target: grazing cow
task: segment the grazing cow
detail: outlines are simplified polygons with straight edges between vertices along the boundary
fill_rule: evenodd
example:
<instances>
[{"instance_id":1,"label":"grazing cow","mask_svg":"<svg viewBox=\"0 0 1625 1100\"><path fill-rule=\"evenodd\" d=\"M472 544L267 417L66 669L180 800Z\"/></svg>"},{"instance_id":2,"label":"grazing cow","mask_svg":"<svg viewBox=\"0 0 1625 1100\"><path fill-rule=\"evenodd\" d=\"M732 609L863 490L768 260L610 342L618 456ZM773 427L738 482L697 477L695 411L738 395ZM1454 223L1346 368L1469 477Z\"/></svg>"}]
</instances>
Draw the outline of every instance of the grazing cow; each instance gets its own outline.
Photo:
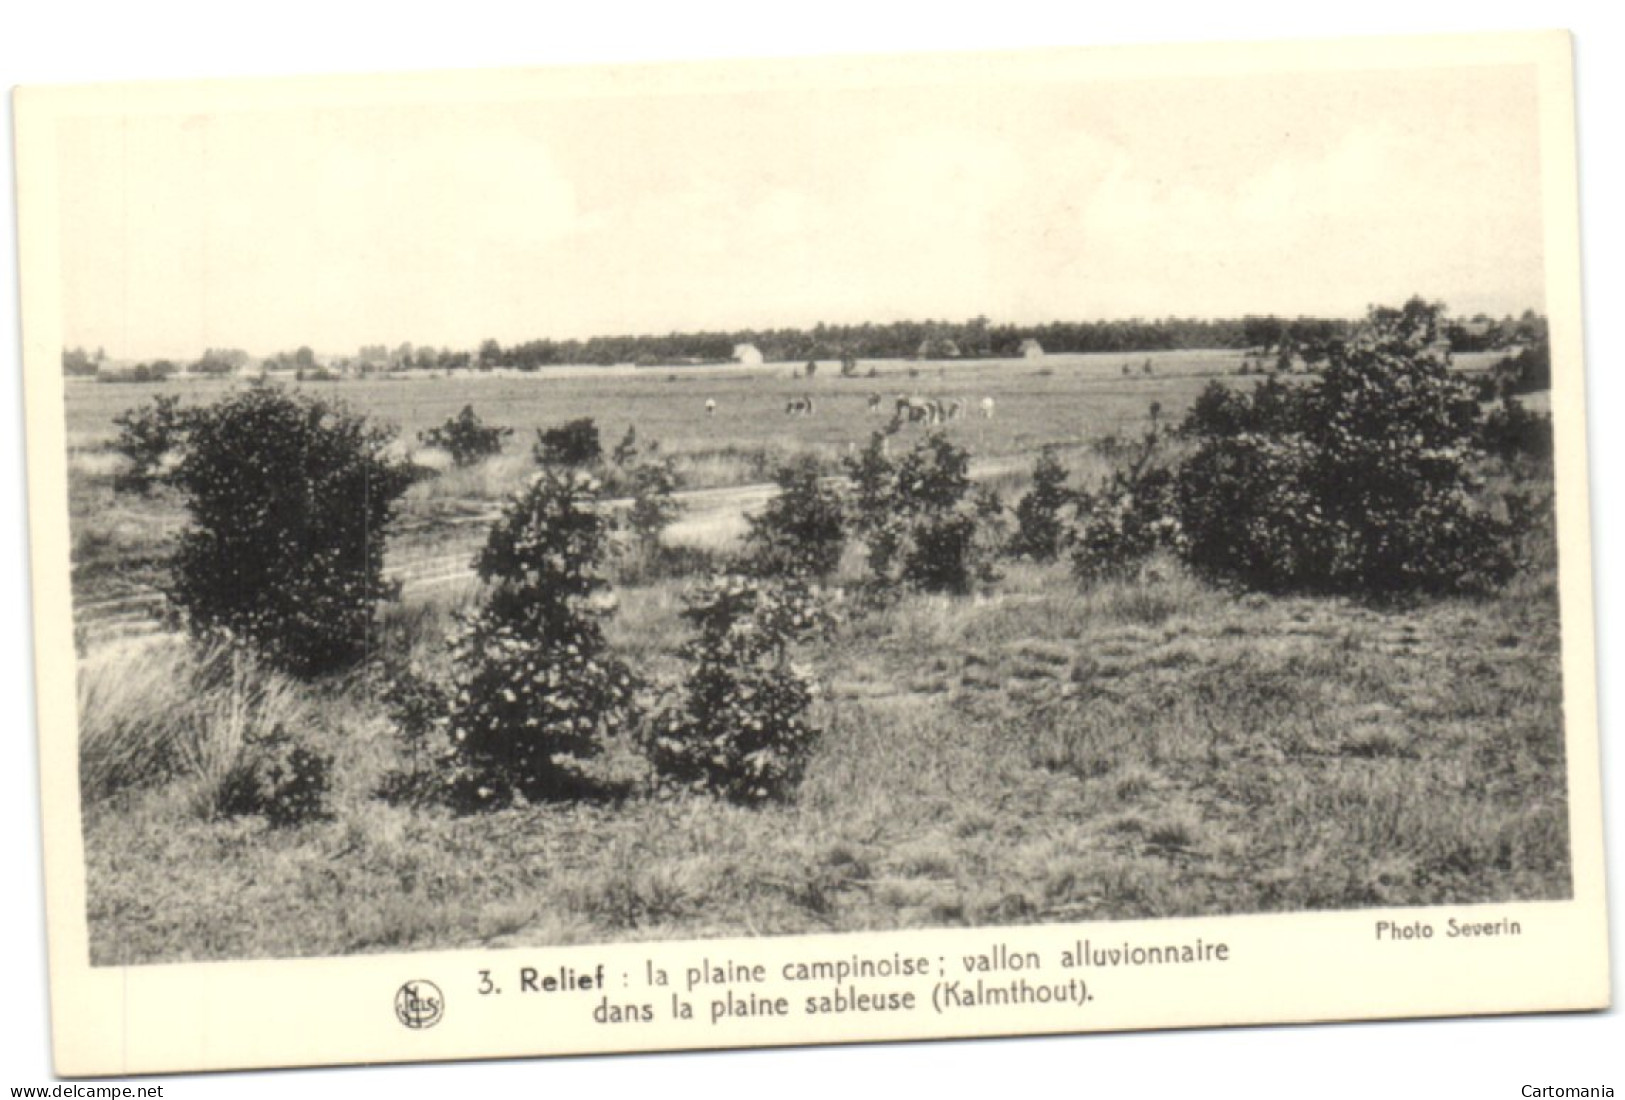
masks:
<instances>
[{"instance_id":1,"label":"grazing cow","mask_svg":"<svg viewBox=\"0 0 1625 1100\"><path fill-rule=\"evenodd\" d=\"M893 422L898 425L924 422L934 423L935 403L920 398L900 395L895 400Z\"/></svg>"},{"instance_id":2,"label":"grazing cow","mask_svg":"<svg viewBox=\"0 0 1625 1100\"><path fill-rule=\"evenodd\" d=\"M985 419L993 419L995 408L995 400L990 396L985 396L980 403L981 416Z\"/></svg>"},{"instance_id":3,"label":"grazing cow","mask_svg":"<svg viewBox=\"0 0 1625 1100\"><path fill-rule=\"evenodd\" d=\"M716 400L709 398L705 402L705 412L708 417L714 416L716 409Z\"/></svg>"},{"instance_id":4,"label":"grazing cow","mask_svg":"<svg viewBox=\"0 0 1625 1100\"><path fill-rule=\"evenodd\" d=\"M957 421L963 418L965 407L964 400L956 399L948 404L947 411L947 419L951 421Z\"/></svg>"},{"instance_id":5,"label":"grazing cow","mask_svg":"<svg viewBox=\"0 0 1625 1100\"><path fill-rule=\"evenodd\" d=\"M874 393L867 399L867 414L874 414L880 411L882 403L882 395L878 393Z\"/></svg>"},{"instance_id":6,"label":"grazing cow","mask_svg":"<svg viewBox=\"0 0 1625 1100\"><path fill-rule=\"evenodd\" d=\"M791 398L787 403L785 411L787 416L811 416L814 411L813 400L809 394L799 398Z\"/></svg>"}]
</instances>

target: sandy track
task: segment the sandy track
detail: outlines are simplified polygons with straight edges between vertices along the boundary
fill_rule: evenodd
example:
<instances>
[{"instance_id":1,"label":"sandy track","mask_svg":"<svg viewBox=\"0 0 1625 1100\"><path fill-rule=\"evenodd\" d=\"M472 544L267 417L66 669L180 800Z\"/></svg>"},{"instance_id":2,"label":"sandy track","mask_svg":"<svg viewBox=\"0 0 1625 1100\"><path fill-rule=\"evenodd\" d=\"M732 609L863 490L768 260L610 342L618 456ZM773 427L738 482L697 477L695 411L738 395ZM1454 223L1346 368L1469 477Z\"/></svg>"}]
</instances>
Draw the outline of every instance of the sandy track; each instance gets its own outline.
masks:
<instances>
[{"instance_id":1,"label":"sandy track","mask_svg":"<svg viewBox=\"0 0 1625 1100\"><path fill-rule=\"evenodd\" d=\"M385 579L400 582L404 599L474 580L473 561L500 509L495 508L437 524L417 524L405 528L390 542L385 563ZM666 530L666 541L673 545L721 546L738 540L746 530L745 517L761 510L778 491L771 482L741 486L684 491L676 494L684 510ZM75 629L85 650L170 633L163 619L166 598L155 589L141 587L109 597L75 602ZM978 462L972 469L973 478L988 478L1023 467L1031 460L1016 456ZM609 501L609 507L619 510L630 506L630 500Z\"/></svg>"}]
</instances>

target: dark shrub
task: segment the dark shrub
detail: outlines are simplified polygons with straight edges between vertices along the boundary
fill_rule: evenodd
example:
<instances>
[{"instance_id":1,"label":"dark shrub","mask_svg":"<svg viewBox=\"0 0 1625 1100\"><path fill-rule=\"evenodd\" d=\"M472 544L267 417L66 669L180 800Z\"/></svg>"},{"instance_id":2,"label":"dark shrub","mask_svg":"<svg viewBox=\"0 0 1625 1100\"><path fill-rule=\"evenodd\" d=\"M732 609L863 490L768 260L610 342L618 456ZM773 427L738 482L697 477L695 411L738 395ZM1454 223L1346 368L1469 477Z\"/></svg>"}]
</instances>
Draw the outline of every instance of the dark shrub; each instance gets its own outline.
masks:
<instances>
[{"instance_id":1,"label":"dark shrub","mask_svg":"<svg viewBox=\"0 0 1625 1100\"><path fill-rule=\"evenodd\" d=\"M1488 393L1482 395L1487 399L1499 396L1517 395L1551 389L1551 368L1549 342L1541 339L1492 365L1486 376Z\"/></svg>"},{"instance_id":2,"label":"dark shrub","mask_svg":"<svg viewBox=\"0 0 1625 1100\"><path fill-rule=\"evenodd\" d=\"M1071 535L1073 571L1085 583L1131 575L1157 549L1176 545L1179 525L1173 518L1173 476L1167 467L1162 445L1164 436L1155 418L1160 409L1154 405L1151 425L1137 445L1119 444L1117 455L1127 459L1095 490L1076 493L1077 530Z\"/></svg>"},{"instance_id":3,"label":"dark shrub","mask_svg":"<svg viewBox=\"0 0 1625 1100\"><path fill-rule=\"evenodd\" d=\"M448 722L465 797L475 806L503 805L518 793L531 800L561 798L583 789L575 765L598 754L607 729L630 715L633 684L628 671L608 650L600 621L609 614L608 583L600 572L608 547L610 519L598 509L597 483L578 472L545 470L507 505L475 563L478 576L492 587L486 602L453 645L458 673Z\"/></svg>"},{"instance_id":4,"label":"dark shrub","mask_svg":"<svg viewBox=\"0 0 1625 1100\"><path fill-rule=\"evenodd\" d=\"M113 448L127 459L127 466L114 477L114 490L146 494L162 477L165 464L177 456L183 446L191 415L190 411L181 409L179 396L163 395L147 404L127 410L113 419L120 431Z\"/></svg>"},{"instance_id":5,"label":"dark shrub","mask_svg":"<svg viewBox=\"0 0 1625 1100\"><path fill-rule=\"evenodd\" d=\"M221 779L215 794L214 812L233 817L260 815L274 828L290 828L331 817L327 808L332 758L297 743L279 727L246 747L241 757Z\"/></svg>"},{"instance_id":6,"label":"dark shrub","mask_svg":"<svg viewBox=\"0 0 1625 1100\"><path fill-rule=\"evenodd\" d=\"M844 461L852 483L852 527L866 543L870 589L878 595L909 586L927 591L967 592L974 584L994 579L991 550L978 535L978 521L989 517L994 508L970 498L969 454L941 433L933 433L895 462L886 453L886 435L877 432L863 451Z\"/></svg>"},{"instance_id":7,"label":"dark shrub","mask_svg":"<svg viewBox=\"0 0 1625 1100\"><path fill-rule=\"evenodd\" d=\"M448 734L450 701L444 688L435 680L412 669L396 669L387 679L382 699L396 730L407 767L387 773L377 794L391 803L422 804L437 802L453 794L449 781L455 770L455 750Z\"/></svg>"},{"instance_id":8,"label":"dark shrub","mask_svg":"<svg viewBox=\"0 0 1625 1100\"><path fill-rule=\"evenodd\" d=\"M1449 371L1448 355L1439 348L1439 307L1414 300L1400 310L1374 308L1363 331L1333 346L1319 384L1269 388L1215 402L1187 420L1185 431L1197 440L1197 451L1179 470L1175 493L1185 555L1199 571L1259 588L1376 593L1474 591L1500 584L1510 575L1513 563L1507 526L1475 503L1471 465L1483 454L1476 443L1479 409L1471 384Z\"/></svg>"},{"instance_id":9,"label":"dark shrub","mask_svg":"<svg viewBox=\"0 0 1625 1100\"><path fill-rule=\"evenodd\" d=\"M485 426L470 405L466 405L456 417L450 418L441 426L419 434L419 439L424 445L441 449L450 454L455 465L462 467L470 466L501 452L505 438L512 434L512 428Z\"/></svg>"},{"instance_id":10,"label":"dark shrub","mask_svg":"<svg viewBox=\"0 0 1625 1100\"><path fill-rule=\"evenodd\" d=\"M683 505L676 497L679 481L672 460L668 459L640 463L632 467L626 476L632 496L632 503L627 513L627 522L639 550L646 554L656 554L661 548L661 541L664 531L682 511Z\"/></svg>"},{"instance_id":11,"label":"dark shrub","mask_svg":"<svg viewBox=\"0 0 1625 1100\"><path fill-rule=\"evenodd\" d=\"M1550 415L1532 412L1510 395L1502 398L1499 405L1486 414L1479 428L1478 441L1485 451L1507 463L1523 458L1549 461L1553 455L1554 437Z\"/></svg>"},{"instance_id":12,"label":"dark shrub","mask_svg":"<svg viewBox=\"0 0 1625 1100\"><path fill-rule=\"evenodd\" d=\"M819 734L805 717L814 693L810 676L789 662L790 646L826 622L815 594L797 584L779 588L738 576L711 580L687 596L684 617L698 633L680 652L690 667L678 702L657 715L650 725L645 747L659 777L674 785L713 794L744 805L785 798L799 781Z\"/></svg>"},{"instance_id":13,"label":"dark shrub","mask_svg":"<svg viewBox=\"0 0 1625 1100\"><path fill-rule=\"evenodd\" d=\"M815 457L803 456L781 467L774 476L779 491L759 514L746 517L745 557L751 572L759 576L826 577L839 566L845 544L845 508L840 490L823 482L821 468Z\"/></svg>"},{"instance_id":14,"label":"dark shrub","mask_svg":"<svg viewBox=\"0 0 1625 1100\"><path fill-rule=\"evenodd\" d=\"M1016 532L1008 547L1010 554L1028 557L1037 562L1053 561L1065 547L1071 536L1071 525L1064 512L1076 504L1076 494L1065 485L1070 473L1057 459L1052 448L1045 447L1035 462L1032 486L1017 504L1015 510Z\"/></svg>"},{"instance_id":15,"label":"dark shrub","mask_svg":"<svg viewBox=\"0 0 1625 1100\"><path fill-rule=\"evenodd\" d=\"M602 460L602 450L598 428L592 418L579 418L555 427L538 431L534 455L537 462L544 465L574 467L589 466Z\"/></svg>"},{"instance_id":16,"label":"dark shrub","mask_svg":"<svg viewBox=\"0 0 1625 1100\"><path fill-rule=\"evenodd\" d=\"M385 456L391 434L336 404L260 386L187 414L187 451L170 478L184 495L192 519L173 558L168 595L195 636L221 631L248 642L275 667L304 677L347 667L367 654L377 603L393 594L383 577L384 535L411 477L407 467Z\"/></svg>"}]
</instances>

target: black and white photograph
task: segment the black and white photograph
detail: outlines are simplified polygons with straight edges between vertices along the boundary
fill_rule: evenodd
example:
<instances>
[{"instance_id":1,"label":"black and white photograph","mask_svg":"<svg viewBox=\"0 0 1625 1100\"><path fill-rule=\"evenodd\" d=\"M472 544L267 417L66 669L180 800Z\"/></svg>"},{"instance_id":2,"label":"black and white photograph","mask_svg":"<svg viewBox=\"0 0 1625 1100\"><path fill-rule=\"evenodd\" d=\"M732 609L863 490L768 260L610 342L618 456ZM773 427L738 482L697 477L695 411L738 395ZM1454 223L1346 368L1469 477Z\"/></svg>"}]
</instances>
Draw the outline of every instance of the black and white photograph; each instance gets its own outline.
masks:
<instances>
[{"instance_id":1,"label":"black and white photograph","mask_svg":"<svg viewBox=\"0 0 1625 1100\"><path fill-rule=\"evenodd\" d=\"M40 780L57 1067L69 1076L1590 1009L1609 1005L1571 37L1546 31L1441 37L804 57L20 88L14 102Z\"/></svg>"}]
</instances>

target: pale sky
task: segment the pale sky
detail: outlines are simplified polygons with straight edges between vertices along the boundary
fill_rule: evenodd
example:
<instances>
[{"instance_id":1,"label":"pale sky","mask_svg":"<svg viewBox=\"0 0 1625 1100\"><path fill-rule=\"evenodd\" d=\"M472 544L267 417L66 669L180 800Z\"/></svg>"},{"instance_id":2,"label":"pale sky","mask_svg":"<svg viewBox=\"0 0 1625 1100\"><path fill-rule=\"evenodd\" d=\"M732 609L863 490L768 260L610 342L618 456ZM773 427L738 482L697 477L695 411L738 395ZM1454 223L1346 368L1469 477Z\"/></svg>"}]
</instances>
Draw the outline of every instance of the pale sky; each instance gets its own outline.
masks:
<instances>
[{"instance_id":1,"label":"pale sky","mask_svg":"<svg viewBox=\"0 0 1625 1100\"><path fill-rule=\"evenodd\" d=\"M258 357L305 344L338 355L370 343L471 347L487 336L501 340L986 315L998 322L1264 313L1354 316L1419 292L1463 314L1544 309L1538 109L1533 68L1464 67L1432 70L1036 83L971 73L955 84L783 88L767 91L545 98L174 114L90 115L64 123L59 144L65 344L105 348L113 358L194 357L208 346L242 346Z\"/></svg>"}]
</instances>

